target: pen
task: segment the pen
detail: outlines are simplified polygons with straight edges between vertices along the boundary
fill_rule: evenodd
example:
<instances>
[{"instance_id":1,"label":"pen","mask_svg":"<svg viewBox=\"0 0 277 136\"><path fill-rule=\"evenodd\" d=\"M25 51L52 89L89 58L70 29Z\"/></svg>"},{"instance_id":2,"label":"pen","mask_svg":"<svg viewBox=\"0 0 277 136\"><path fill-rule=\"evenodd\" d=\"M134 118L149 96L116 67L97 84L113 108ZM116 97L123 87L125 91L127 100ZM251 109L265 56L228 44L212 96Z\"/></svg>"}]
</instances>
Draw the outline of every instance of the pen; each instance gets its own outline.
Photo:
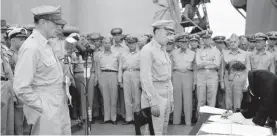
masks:
<instances>
[{"instance_id":1,"label":"pen","mask_svg":"<svg viewBox=\"0 0 277 136\"><path fill-rule=\"evenodd\" d=\"M228 118L222 115L221 118L227 119ZM227 111L222 114L226 114L230 111L228 109Z\"/></svg>"}]
</instances>

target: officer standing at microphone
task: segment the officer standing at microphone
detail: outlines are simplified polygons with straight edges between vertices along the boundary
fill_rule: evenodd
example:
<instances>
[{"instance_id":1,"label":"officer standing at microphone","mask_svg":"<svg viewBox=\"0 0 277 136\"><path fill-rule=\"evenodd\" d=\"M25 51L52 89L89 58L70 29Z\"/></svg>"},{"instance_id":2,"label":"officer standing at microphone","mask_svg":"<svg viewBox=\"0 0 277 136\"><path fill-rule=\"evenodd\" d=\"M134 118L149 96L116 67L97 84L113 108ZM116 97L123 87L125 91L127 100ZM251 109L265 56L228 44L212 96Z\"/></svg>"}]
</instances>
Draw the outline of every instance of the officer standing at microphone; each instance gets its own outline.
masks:
<instances>
[{"instance_id":1,"label":"officer standing at microphone","mask_svg":"<svg viewBox=\"0 0 277 136\"><path fill-rule=\"evenodd\" d=\"M15 74L13 86L15 92L18 98L24 103L23 110L27 120L28 124L32 124L31 135L41 135L45 134L50 135L67 135L71 134L71 124L69 114L69 112L65 90L64 81L64 76L62 68L49 43L49 39L56 37L56 35L62 31L62 27L67 23L61 17L61 7L45 6L39 6L31 10L34 15L35 28L33 32L23 44L19 50L18 61L15 70Z\"/></svg>"}]
</instances>

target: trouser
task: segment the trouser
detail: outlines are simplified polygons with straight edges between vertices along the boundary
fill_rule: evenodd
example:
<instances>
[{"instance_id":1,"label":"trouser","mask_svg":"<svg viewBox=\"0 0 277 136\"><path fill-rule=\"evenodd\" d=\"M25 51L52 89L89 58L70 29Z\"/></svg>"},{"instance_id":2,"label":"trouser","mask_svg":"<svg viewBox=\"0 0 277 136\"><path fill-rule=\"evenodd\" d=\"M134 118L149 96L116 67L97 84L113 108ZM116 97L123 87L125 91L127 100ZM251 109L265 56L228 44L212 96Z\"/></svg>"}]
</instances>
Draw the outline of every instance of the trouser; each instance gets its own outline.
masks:
<instances>
[{"instance_id":1,"label":"trouser","mask_svg":"<svg viewBox=\"0 0 277 136\"><path fill-rule=\"evenodd\" d=\"M14 133L14 103L13 96L12 92L11 87L12 86L10 81L1 81L1 135L13 135Z\"/></svg>"},{"instance_id":2,"label":"trouser","mask_svg":"<svg viewBox=\"0 0 277 136\"><path fill-rule=\"evenodd\" d=\"M34 91L35 92L36 92L39 97L41 101L41 103L42 113L40 113L34 109L25 105L23 107L24 113L28 122L28 124L33 124L32 127L31 134L34 135L71 135L71 124L69 114L68 103L68 99L65 93L65 86L61 85L44 86L32 87Z\"/></svg>"},{"instance_id":3,"label":"trouser","mask_svg":"<svg viewBox=\"0 0 277 136\"><path fill-rule=\"evenodd\" d=\"M15 119L14 126L14 132L15 130L14 134L17 135L23 135L23 126L24 118L23 107L23 103L18 100L16 104L15 102L14 117L14 121Z\"/></svg>"},{"instance_id":4,"label":"trouser","mask_svg":"<svg viewBox=\"0 0 277 136\"><path fill-rule=\"evenodd\" d=\"M155 135L166 135L169 121L170 109L171 108L170 106L169 91L173 89L171 84L172 83L162 83L154 82L153 85L156 91L157 95L155 96L159 103L158 102L158 106L160 110L160 116L158 117L152 116L153 125L154 129ZM141 96L141 108L151 107L150 106L149 100L148 100L145 92L143 92ZM149 134L149 129L148 125L146 125L144 126L145 130L144 134Z\"/></svg>"},{"instance_id":5,"label":"trouser","mask_svg":"<svg viewBox=\"0 0 277 136\"><path fill-rule=\"evenodd\" d=\"M117 117L116 111L117 106L118 90L118 81L117 72L101 72L100 79L99 83L102 96L103 96L104 110L104 121L110 121L108 120L116 121Z\"/></svg>"},{"instance_id":6,"label":"trouser","mask_svg":"<svg viewBox=\"0 0 277 136\"><path fill-rule=\"evenodd\" d=\"M81 109L81 104L80 93L77 88L72 85L69 88L70 95L72 96L72 105L73 106L69 105L70 115L72 118L72 119L76 119L82 115L80 115Z\"/></svg>"},{"instance_id":7,"label":"trouser","mask_svg":"<svg viewBox=\"0 0 277 136\"><path fill-rule=\"evenodd\" d=\"M126 115L126 121L131 121L135 118L133 118L133 114L135 110L140 109L140 103L141 93L139 88L140 78L139 71L127 71L123 73L123 79L124 97L125 101Z\"/></svg>"},{"instance_id":8,"label":"trouser","mask_svg":"<svg viewBox=\"0 0 277 136\"><path fill-rule=\"evenodd\" d=\"M202 106L206 105L206 102L208 106L215 107L216 101L217 92L218 86L218 72L215 70L198 70L197 77L197 90L198 104L197 108L199 109Z\"/></svg>"},{"instance_id":9,"label":"trouser","mask_svg":"<svg viewBox=\"0 0 277 136\"><path fill-rule=\"evenodd\" d=\"M226 104L225 100L226 102L225 98L225 94L226 96L225 92L225 88L224 90L220 88L222 87L218 86L217 99L216 104L217 102L217 107L222 109L226 109L226 105L225 102Z\"/></svg>"},{"instance_id":10,"label":"trouser","mask_svg":"<svg viewBox=\"0 0 277 136\"><path fill-rule=\"evenodd\" d=\"M90 78L88 84L88 102L89 104L87 105L93 109L94 95L95 95L94 91L95 93L95 73L91 73Z\"/></svg>"},{"instance_id":11,"label":"trouser","mask_svg":"<svg viewBox=\"0 0 277 136\"><path fill-rule=\"evenodd\" d=\"M99 86L98 84L96 87L95 85L94 92L93 109L93 117L97 117L101 116L102 113L102 116L104 112L103 103L103 98L100 91Z\"/></svg>"},{"instance_id":12,"label":"trouser","mask_svg":"<svg viewBox=\"0 0 277 136\"><path fill-rule=\"evenodd\" d=\"M125 118L126 115L125 112L126 114L125 107L124 92L123 88L118 87L118 98L117 102L118 100L117 107L117 114L120 115L121 115L121 117Z\"/></svg>"},{"instance_id":13,"label":"trouser","mask_svg":"<svg viewBox=\"0 0 277 136\"><path fill-rule=\"evenodd\" d=\"M183 110L185 115L185 119L186 125L191 125L192 111L192 101L193 83L193 72L189 71L185 72L186 73L176 71L174 72L173 73L173 91L174 105L173 120L173 124L181 124L181 120L182 108Z\"/></svg>"},{"instance_id":14,"label":"trouser","mask_svg":"<svg viewBox=\"0 0 277 136\"><path fill-rule=\"evenodd\" d=\"M235 109L239 109L241 108L241 104L243 96L243 88L245 77L243 75L235 74L231 74L230 76L226 75L224 77L226 91L225 95L226 101L226 109L231 110ZM229 79L231 80L233 81L229 81Z\"/></svg>"},{"instance_id":15,"label":"trouser","mask_svg":"<svg viewBox=\"0 0 277 136\"><path fill-rule=\"evenodd\" d=\"M76 87L80 95L80 105L81 103L79 110L80 108L81 117L82 119L86 119L87 118L86 113L86 106L85 91L85 82L84 73L82 72L80 73L76 73L75 76L75 81Z\"/></svg>"}]
</instances>

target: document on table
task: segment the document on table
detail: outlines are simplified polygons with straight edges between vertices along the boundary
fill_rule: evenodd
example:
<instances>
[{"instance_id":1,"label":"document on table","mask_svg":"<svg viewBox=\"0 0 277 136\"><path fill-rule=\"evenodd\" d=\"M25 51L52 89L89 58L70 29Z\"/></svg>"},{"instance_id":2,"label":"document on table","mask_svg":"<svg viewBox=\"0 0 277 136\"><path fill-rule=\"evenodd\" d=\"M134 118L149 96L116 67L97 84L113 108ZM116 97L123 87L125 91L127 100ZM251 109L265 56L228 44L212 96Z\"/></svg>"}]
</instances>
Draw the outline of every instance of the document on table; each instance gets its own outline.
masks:
<instances>
[{"instance_id":1,"label":"document on table","mask_svg":"<svg viewBox=\"0 0 277 136\"><path fill-rule=\"evenodd\" d=\"M270 128L267 128L258 126L254 126L237 124L232 124L234 123L229 124L225 124L214 122L210 123L203 124L200 130L201 131L202 131L209 134L224 135L232 135L249 136L267 136L272 135L272 132Z\"/></svg>"},{"instance_id":2,"label":"document on table","mask_svg":"<svg viewBox=\"0 0 277 136\"><path fill-rule=\"evenodd\" d=\"M229 119L222 118L222 116L220 115L213 115L209 117L208 121L216 122L219 123L228 124L233 123L233 121Z\"/></svg>"},{"instance_id":3,"label":"document on table","mask_svg":"<svg viewBox=\"0 0 277 136\"><path fill-rule=\"evenodd\" d=\"M201 107L200 108L200 113L205 113L216 114L220 114L220 115L227 111L228 110L216 108L208 106L203 106Z\"/></svg>"}]
</instances>

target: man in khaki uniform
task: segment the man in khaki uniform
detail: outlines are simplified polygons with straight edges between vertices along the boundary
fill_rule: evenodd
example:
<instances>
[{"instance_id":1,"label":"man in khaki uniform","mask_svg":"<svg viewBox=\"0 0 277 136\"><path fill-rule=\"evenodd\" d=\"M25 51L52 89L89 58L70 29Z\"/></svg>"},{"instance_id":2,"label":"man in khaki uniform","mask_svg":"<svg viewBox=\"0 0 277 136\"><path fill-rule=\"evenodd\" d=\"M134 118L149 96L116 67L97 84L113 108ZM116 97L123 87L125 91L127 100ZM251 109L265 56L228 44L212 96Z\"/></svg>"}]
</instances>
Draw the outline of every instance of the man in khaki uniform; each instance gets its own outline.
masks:
<instances>
[{"instance_id":1,"label":"man in khaki uniform","mask_svg":"<svg viewBox=\"0 0 277 136\"><path fill-rule=\"evenodd\" d=\"M101 46L103 37L98 33L91 33L87 35L87 37L91 44L95 46L94 51L93 58L92 62L93 62L91 70L91 74L89 82L88 90L90 91L88 92L89 98L89 106L92 107L93 111L93 116L96 117L100 115L100 107L103 111L103 105L101 105L101 100L102 100L100 91L98 86L98 81L99 77L96 77L96 73L95 72L96 66L95 61L97 60L97 56L98 58L100 52L103 51L103 47Z\"/></svg>"},{"instance_id":2,"label":"man in khaki uniform","mask_svg":"<svg viewBox=\"0 0 277 136\"><path fill-rule=\"evenodd\" d=\"M221 53L221 60L223 56L223 52L228 51L227 46L226 48L225 41L226 37L224 36L215 36L213 39L213 40L215 43L217 48ZM220 86L220 82L221 82L219 79L219 84L218 88L216 104L219 108L225 109L226 105L225 107L225 90L221 89ZM220 78L221 70L223 69L219 69L219 76ZM221 64L222 66L222 63Z\"/></svg>"},{"instance_id":3,"label":"man in khaki uniform","mask_svg":"<svg viewBox=\"0 0 277 136\"><path fill-rule=\"evenodd\" d=\"M236 34L232 34L231 38L230 39L230 50L228 51L223 52L222 63L220 72L221 71L222 72L220 75L220 86L222 90L225 90L225 97L226 109L230 110L239 111L241 107L241 104L243 96L243 92L244 82L246 78L246 75L240 74L242 73L229 74L225 67L228 63L232 63L232 61L239 61L245 65L248 71L249 69L250 71L250 62L248 57L247 52L246 52L238 47L239 45L239 38Z\"/></svg>"},{"instance_id":4,"label":"man in khaki uniform","mask_svg":"<svg viewBox=\"0 0 277 136\"><path fill-rule=\"evenodd\" d=\"M129 34L126 38L126 43L130 50L129 52L121 56L121 60L122 66L119 70L123 71L123 84L124 94L126 113L126 119L124 123L124 125L131 124L133 123L134 117L133 119L134 112L139 110L140 108L140 99L141 95L140 86L140 79L139 75L140 67L140 52L137 48L138 43L138 38L134 36L130 35Z\"/></svg>"},{"instance_id":5,"label":"man in khaki uniform","mask_svg":"<svg viewBox=\"0 0 277 136\"><path fill-rule=\"evenodd\" d=\"M124 35L122 34L123 32L122 28L113 28L110 33L113 37L113 45L111 47L111 51L114 51L120 53L120 55L124 55L125 53L129 52L129 48L126 45L125 41L122 39L124 39ZM124 93L122 88L117 89L119 90L118 99L118 105L117 114L120 115L119 117L125 118L125 106Z\"/></svg>"},{"instance_id":6,"label":"man in khaki uniform","mask_svg":"<svg viewBox=\"0 0 277 136\"><path fill-rule=\"evenodd\" d=\"M255 34L255 38L257 43L256 46L256 51L250 54L249 58L250 60L251 68L252 70L261 69L267 70L275 74L274 56L269 52L265 49L267 37L265 34L259 32Z\"/></svg>"},{"instance_id":7,"label":"man in khaki uniform","mask_svg":"<svg viewBox=\"0 0 277 136\"><path fill-rule=\"evenodd\" d=\"M67 135L71 134L71 126L67 101L68 100L66 96L64 82L64 77L62 68L50 45L48 40L55 37L59 33L61 33L63 27L66 23L60 16L61 7L45 6L40 6L31 10L34 15L34 21L36 26L33 32L23 44L19 50L18 61L15 70L15 76L13 86L15 92L18 98L24 103L23 110L29 124L33 124L31 134L38 135L47 134L58 135L67 134Z\"/></svg>"},{"instance_id":8,"label":"man in khaki uniform","mask_svg":"<svg viewBox=\"0 0 277 136\"><path fill-rule=\"evenodd\" d=\"M13 75L12 70L9 64L8 51L4 44L2 43L5 43L5 39L3 39L5 34L6 36L6 30L1 26L1 71L1 134L4 135L14 135L14 103L15 97L11 86L12 86Z\"/></svg>"},{"instance_id":9,"label":"man in khaki uniform","mask_svg":"<svg viewBox=\"0 0 277 136\"><path fill-rule=\"evenodd\" d=\"M141 108L151 107L151 109L153 124L155 134L158 135L167 134L167 130L169 118L170 113L173 111L173 88L171 80L171 62L169 57L166 51L166 46L169 41L173 41L174 37L174 33L175 23L173 20L161 20L152 24L154 36L151 42L144 46L141 51L140 62L140 69L141 67L140 75L142 86L143 91L141 97ZM148 132L148 128L146 125L146 132Z\"/></svg>"},{"instance_id":10,"label":"man in khaki uniform","mask_svg":"<svg viewBox=\"0 0 277 136\"><path fill-rule=\"evenodd\" d=\"M22 44L26 39L28 37L27 34L27 30L22 28L15 28L9 32L8 36L10 40L11 46L9 51L10 53L9 59L10 65L12 69L13 72L18 59L18 51ZM24 119L23 108L23 102L18 99L17 98L14 107L16 108L14 109L15 127L14 134L17 135L23 135L23 123Z\"/></svg>"},{"instance_id":11,"label":"man in khaki uniform","mask_svg":"<svg viewBox=\"0 0 277 136\"><path fill-rule=\"evenodd\" d=\"M248 54L248 55L255 51L256 49L256 40L254 35L252 35L248 37L249 45L247 50L246 50Z\"/></svg>"},{"instance_id":12,"label":"man in khaki uniform","mask_svg":"<svg viewBox=\"0 0 277 136\"><path fill-rule=\"evenodd\" d=\"M202 106L206 105L210 106L215 107L218 87L218 71L220 66L221 60L221 55L219 50L212 45L213 43L212 38L211 40L212 31L209 30L208 29L202 37L204 43L204 47L196 52L196 63L198 71L197 76L197 82L198 102L198 109Z\"/></svg>"},{"instance_id":13,"label":"man in khaki uniform","mask_svg":"<svg viewBox=\"0 0 277 136\"><path fill-rule=\"evenodd\" d=\"M267 51L268 51L273 54L275 61L274 59L275 63L275 73L277 73L277 31L270 31L272 32L268 32L267 35L269 39L268 40L268 47Z\"/></svg>"},{"instance_id":14,"label":"man in khaki uniform","mask_svg":"<svg viewBox=\"0 0 277 136\"><path fill-rule=\"evenodd\" d=\"M103 43L104 51L99 53L99 57L98 55L96 62L97 76L99 79L100 90L103 97L104 109L104 120L100 123L103 124L108 123L111 121L113 125L117 124L117 113L116 115L118 96L118 85L122 86L122 74L120 70L118 69L121 67L120 58L121 57L120 53L111 50L112 42L113 41L109 38L104 38L102 42Z\"/></svg>"},{"instance_id":15,"label":"man in khaki uniform","mask_svg":"<svg viewBox=\"0 0 277 136\"><path fill-rule=\"evenodd\" d=\"M180 45L180 49L177 49L173 51L171 59L173 64L173 74L172 72L173 80L172 78L173 86L173 93L174 105L173 120L173 124L181 124L181 115L182 111L184 111L185 117L185 122L187 126L191 126L192 110L192 93L194 89L194 83L193 64L195 60L195 52L191 51L189 48L189 38L188 40L186 36L181 36L176 39L176 42Z\"/></svg>"}]
</instances>

